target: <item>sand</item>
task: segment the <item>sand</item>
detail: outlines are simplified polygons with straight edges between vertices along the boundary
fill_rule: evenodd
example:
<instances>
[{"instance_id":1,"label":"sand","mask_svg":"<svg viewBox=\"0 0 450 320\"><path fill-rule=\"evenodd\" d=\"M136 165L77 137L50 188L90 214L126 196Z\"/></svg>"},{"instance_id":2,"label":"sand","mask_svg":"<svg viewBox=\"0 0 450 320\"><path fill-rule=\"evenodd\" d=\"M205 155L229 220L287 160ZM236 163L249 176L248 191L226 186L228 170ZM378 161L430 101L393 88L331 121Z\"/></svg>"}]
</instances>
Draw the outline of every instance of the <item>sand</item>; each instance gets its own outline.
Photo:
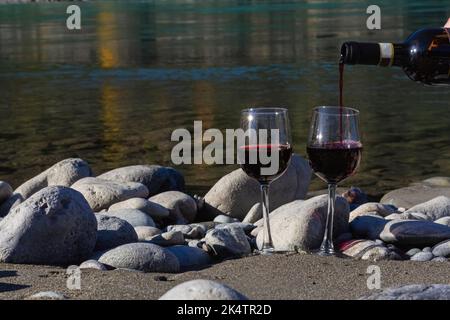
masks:
<instances>
[{"instance_id":1,"label":"sand","mask_svg":"<svg viewBox=\"0 0 450 320\"><path fill-rule=\"evenodd\" d=\"M175 285L191 279L209 279L229 285L252 299L354 299L374 291L367 289L367 266L375 264L381 268L381 288L411 284L431 284L435 283L450 284L450 264L446 262L427 262L395 261L371 262L330 257L322 257L306 254L287 254L271 256L254 256L221 262L204 269L176 274L146 273L124 270L103 271L91 270L82 270L81 279L81 290L68 290L66 284L67 273L64 268L28 265L0 264L0 299L25 299L35 293L42 291L56 291L64 294L70 299L156 299ZM157 281L154 276L166 276L168 281Z\"/></svg>"}]
</instances>

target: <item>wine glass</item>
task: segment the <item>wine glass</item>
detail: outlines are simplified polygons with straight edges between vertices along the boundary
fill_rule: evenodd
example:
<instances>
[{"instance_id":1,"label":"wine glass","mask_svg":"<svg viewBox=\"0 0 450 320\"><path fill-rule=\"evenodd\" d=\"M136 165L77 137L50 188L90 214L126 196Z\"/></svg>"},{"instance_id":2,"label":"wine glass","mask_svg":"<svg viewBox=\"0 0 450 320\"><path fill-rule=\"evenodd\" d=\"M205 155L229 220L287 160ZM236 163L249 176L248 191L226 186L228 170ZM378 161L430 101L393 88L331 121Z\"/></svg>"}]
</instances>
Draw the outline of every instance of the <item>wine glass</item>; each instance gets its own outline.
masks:
<instances>
[{"instance_id":1,"label":"wine glass","mask_svg":"<svg viewBox=\"0 0 450 320\"><path fill-rule=\"evenodd\" d=\"M311 166L317 176L323 180L328 184L328 208L325 231L323 241L319 250L319 255L335 255L333 243L333 220L335 208L336 194L336 188L337 184L346 178L354 174L360 162L362 153L362 144L360 140L358 125L359 111L353 108L322 106L314 109L307 147L307 152Z\"/></svg>"},{"instance_id":2,"label":"wine glass","mask_svg":"<svg viewBox=\"0 0 450 320\"><path fill-rule=\"evenodd\" d=\"M284 108L277 108L266 107L262 108L251 108L242 110L241 115L241 127L245 134L244 138L238 142L238 157L241 167L247 175L255 179L260 183L261 193L261 202L263 213L263 244L260 253L265 254L270 254L274 251L270 229L269 218L269 186L271 182L282 175L286 170L289 164L292 153L290 130L288 115L288 110Z\"/></svg>"}]
</instances>

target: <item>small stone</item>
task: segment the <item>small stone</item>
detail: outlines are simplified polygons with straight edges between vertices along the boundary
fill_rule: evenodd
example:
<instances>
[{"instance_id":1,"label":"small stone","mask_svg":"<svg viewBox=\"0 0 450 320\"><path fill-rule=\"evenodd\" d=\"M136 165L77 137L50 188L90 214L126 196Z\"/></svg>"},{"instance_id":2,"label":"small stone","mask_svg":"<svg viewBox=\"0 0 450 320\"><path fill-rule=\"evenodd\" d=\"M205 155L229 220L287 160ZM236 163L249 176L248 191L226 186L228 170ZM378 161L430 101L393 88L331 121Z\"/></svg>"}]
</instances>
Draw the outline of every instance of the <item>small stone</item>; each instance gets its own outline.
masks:
<instances>
[{"instance_id":1,"label":"small stone","mask_svg":"<svg viewBox=\"0 0 450 320\"><path fill-rule=\"evenodd\" d=\"M433 221L443 217L447 217L450 216L450 197L442 196L438 196L428 201L414 206L409 209L404 213L412 212L417 213L421 213L427 216Z\"/></svg>"},{"instance_id":2,"label":"small stone","mask_svg":"<svg viewBox=\"0 0 450 320\"><path fill-rule=\"evenodd\" d=\"M413 248L409 250L406 253L406 255L411 256L409 257L413 256L418 253L422 251L421 249L417 248Z\"/></svg>"},{"instance_id":3,"label":"small stone","mask_svg":"<svg viewBox=\"0 0 450 320\"><path fill-rule=\"evenodd\" d=\"M93 269L97 270L106 271L107 269L105 266L96 260L90 259L92 260L88 260L80 264L79 268L82 269Z\"/></svg>"},{"instance_id":4,"label":"small stone","mask_svg":"<svg viewBox=\"0 0 450 320\"><path fill-rule=\"evenodd\" d=\"M122 209L134 209L139 210L145 213L153 218L158 219L167 218L169 215L169 210L161 205L142 198L133 198L116 203L109 207L108 211L114 211Z\"/></svg>"},{"instance_id":5,"label":"small stone","mask_svg":"<svg viewBox=\"0 0 450 320\"><path fill-rule=\"evenodd\" d=\"M190 225L170 225L166 227L167 232L168 231L179 231L183 234L185 238L192 239L199 239L203 237L206 233L206 228L203 226L199 224L192 224Z\"/></svg>"},{"instance_id":6,"label":"small stone","mask_svg":"<svg viewBox=\"0 0 450 320\"><path fill-rule=\"evenodd\" d=\"M66 296L61 293L53 291L43 291L35 294L34 294L27 299L32 300L66 300L67 298Z\"/></svg>"},{"instance_id":7,"label":"small stone","mask_svg":"<svg viewBox=\"0 0 450 320\"><path fill-rule=\"evenodd\" d=\"M216 253L221 257L240 256L250 254L251 250L250 245L244 232L241 228L234 227L236 228L213 229L207 232L205 239L207 245L211 246Z\"/></svg>"},{"instance_id":8,"label":"small stone","mask_svg":"<svg viewBox=\"0 0 450 320\"><path fill-rule=\"evenodd\" d=\"M355 187L351 187L351 188L342 194L342 197L346 199L349 204L358 205L358 206L364 204L368 201L367 199L367 195L359 188Z\"/></svg>"},{"instance_id":9,"label":"small stone","mask_svg":"<svg viewBox=\"0 0 450 320\"><path fill-rule=\"evenodd\" d=\"M161 230L155 227L145 226L136 226L138 227L134 227L134 229L138 237L138 241L144 241L149 238L153 237L153 236L161 234L162 232Z\"/></svg>"},{"instance_id":10,"label":"small stone","mask_svg":"<svg viewBox=\"0 0 450 320\"><path fill-rule=\"evenodd\" d=\"M176 256L179 262L181 271L185 271L199 269L211 264L211 259L208 253L201 249L197 247L186 246L182 245L177 245L175 246L167 247L167 250Z\"/></svg>"},{"instance_id":11,"label":"small stone","mask_svg":"<svg viewBox=\"0 0 450 320\"><path fill-rule=\"evenodd\" d=\"M183 234L179 231L170 231L157 235L156 235L151 238L145 240L152 243L153 243L157 245L162 246L181 245L184 244L184 238Z\"/></svg>"},{"instance_id":12,"label":"small stone","mask_svg":"<svg viewBox=\"0 0 450 320\"><path fill-rule=\"evenodd\" d=\"M0 205L5 201L12 196L13 192L13 190L11 186L6 182L2 181L0 181Z\"/></svg>"},{"instance_id":13,"label":"small stone","mask_svg":"<svg viewBox=\"0 0 450 320\"><path fill-rule=\"evenodd\" d=\"M359 206L354 210L350 212L350 216L349 221L351 221L355 218L366 214L378 215L382 217L385 217L396 212L396 208L390 205L386 205L374 202L369 202Z\"/></svg>"},{"instance_id":14,"label":"small stone","mask_svg":"<svg viewBox=\"0 0 450 320\"><path fill-rule=\"evenodd\" d=\"M446 258L442 257L436 257L434 258L430 261L439 262L447 262L448 260Z\"/></svg>"},{"instance_id":15,"label":"small stone","mask_svg":"<svg viewBox=\"0 0 450 320\"><path fill-rule=\"evenodd\" d=\"M366 300L450 300L450 285L441 284L425 285L421 285L417 284L415 285L409 285L395 288L391 288L385 289L380 292L375 293L364 296L359 299Z\"/></svg>"},{"instance_id":16,"label":"small stone","mask_svg":"<svg viewBox=\"0 0 450 320\"><path fill-rule=\"evenodd\" d=\"M431 249L434 256L449 257L450 257L450 239L439 243Z\"/></svg>"},{"instance_id":17,"label":"small stone","mask_svg":"<svg viewBox=\"0 0 450 320\"><path fill-rule=\"evenodd\" d=\"M343 254L351 257L357 259L367 260L374 261L387 260L389 257L389 250L382 245L378 244L374 241L368 240L350 240L350 241L342 243L339 248Z\"/></svg>"},{"instance_id":18,"label":"small stone","mask_svg":"<svg viewBox=\"0 0 450 320\"><path fill-rule=\"evenodd\" d=\"M102 174L97 177L102 179L119 182L136 182L144 184L148 188L150 196L167 191L175 190L178 191L183 191L185 186L184 178L182 174L173 168L169 167L164 167L157 165L135 165L131 166L128 166L115 169Z\"/></svg>"},{"instance_id":19,"label":"small stone","mask_svg":"<svg viewBox=\"0 0 450 320\"><path fill-rule=\"evenodd\" d=\"M166 192L160 193L151 197L149 200L153 202L161 205L166 208L170 211L170 217L176 221L176 224L185 224L194 221L197 213L197 203L195 199L190 196L184 193L177 191L168 191Z\"/></svg>"},{"instance_id":20,"label":"small stone","mask_svg":"<svg viewBox=\"0 0 450 320\"><path fill-rule=\"evenodd\" d=\"M380 233L379 238L388 243L393 243L406 246L431 246L450 238L450 227L441 225L428 221L406 220L390 220L385 226L382 232Z\"/></svg>"},{"instance_id":21,"label":"small stone","mask_svg":"<svg viewBox=\"0 0 450 320\"><path fill-rule=\"evenodd\" d=\"M448 217L443 217L436 220L433 222L440 224L445 225L450 227L450 216L446 216Z\"/></svg>"},{"instance_id":22,"label":"small stone","mask_svg":"<svg viewBox=\"0 0 450 320\"><path fill-rule=\"evenodd\" d=\"M429 261L434 258L433 254L430 252L421 252L417 253L410 258L411 261L420 261L422 262Z\"/></svg>"},{"instance_id":23,"label":"small stone","mask_svg":"<svg viewBox=\"0 0 450 320\"><path fill-rule=\"evenodd\" d=\"M260 202L258 202L254 204L248 212L242 222L250 223L254 223L260 219L262 218L262 207Z\"/></svg>"},{"instance_id":24,"label":"small stone","mask_svg":"<svg viewBox=\"0 0 450 320\"><path fill-rule=\"evenodd\" d=\"M105 250L119 246L123 244L130 243L138 241L138 237L132 225L126 221L114 216L110 216L101 214L95 214L97 221L97 240L95 248L96 251L100 251Z\"/></svg>"},{"instance_id":25,"label":"small stone","mask_svg":"<svg viewBox=\"0 0 450 320\"><path fill-rule=\"evenodd\" d=\"M233 218L229 216L225 215L219 215L215 217L213 221L215 222L224 224L225 223L240 222L239 219Z\"/></svg>"},{"instance_id":26,"label":"small stone","mask_svg":"<svg viewBox=\"0 0 450 320\"><path fill-rule=\"evenodd\" d=\"M408 219L404 214L398 213L395 213L391 214L385 217L385 220L404 220Z\"/></svg>"},{"instance_id":27,"label":"small stone","mask_svg":"<svg viewBox=\"0 0 450 320\"><path fill-rule=\"evenodd\" d=\"M106 252L101 255L98 261L108 266L116 268L121 268L137 270L147 272L178 272L180 267L178 260L171 252L157 245L149 243L130 243L117 247Z\"/></svg>"},{"instance_id":28,"label":"small stone","mask_svg":"<svg viewBox=\"0 0 450 320\"><path fill-rule=\"evenodd\" d=\"M201 248L201 241L199 240L194 239L194 240L189 241L188 244L189 247L194 247Z\"/></svg>"},{"instance_id":29,"label":"small stone","mask_svg":"<svg viewBox=\"0 0 450 320\"><path fill-rule=\"evenodd\" d=\"M117 217L121 219L126 221L134 227L143 226L155 227L155 224L153 220L150 216L139 210L133 209L122 209L120 210L113 211L109 211L108 210L107 215Z\"/></svg>"},{"instance_id":30,"label":"small stone","mask_svg":"<svg viewBox=\"0 0 450 320\"><path fill-rule=\"evenodd\" d=\"M431 252L431 247L426 247L422 249L422 252Z\"/></svg>"},{"instance_id":31,"label":"small stone","mask_svg":"<svg viewBox=\"0 0 450 320\"><path fill-rule=\"evenodd\" d=\"M90 177L81 179L74 183L71 187L83 194L91 207L95 211L99 211L107 208L116 203L137 197L142 198L146 198L149 193L147 187L143 184L132 182L121 182L121 183Z\"/></svg>"},{"instance_id":32,"label":"small stone","mask_svg":"<svg viewBox=\"0 0 450 320\"><path fill-rule=\"evenodd\" d=\"M182 283L172 288L159 298L159 300L248 300L245 296L233 289L225 285L209 280L202 280L193 280Z\"/></svg>"}]
</instances>

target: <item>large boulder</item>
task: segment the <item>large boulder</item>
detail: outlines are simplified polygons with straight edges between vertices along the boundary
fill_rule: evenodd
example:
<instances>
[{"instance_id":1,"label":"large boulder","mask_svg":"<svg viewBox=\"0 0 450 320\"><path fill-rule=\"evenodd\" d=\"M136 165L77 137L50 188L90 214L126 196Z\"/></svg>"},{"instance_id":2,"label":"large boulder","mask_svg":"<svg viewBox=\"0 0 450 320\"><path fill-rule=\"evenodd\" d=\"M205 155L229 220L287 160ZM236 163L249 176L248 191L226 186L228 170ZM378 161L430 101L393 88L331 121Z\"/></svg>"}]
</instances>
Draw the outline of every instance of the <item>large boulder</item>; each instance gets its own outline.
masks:
<instances>
[{"instance_id":1,"label":"large boulder","mask_svg":"<svg viewBox=\"0 0 450 320\"><path fill-rule=\"evenodd\" d=\"M94 214L86 201L80 193L70 188L58 186L44 188L16 207L0 222L0 262L16 263L60 265L76 264L85 260L90 257L96 244L97 224Z\"/></svg>"},{"instance_id":2,"label":"large boulder","mask_svg":"<svg viewBox=\"0 0 450 320\"><path fill-rule=\"evenodd\" d=\"M270 215L270 224L272 239L275 250L280 251L293 251L302 250L309 251L319 248L323 238L326 222L328 203L328 198L325 194L304 201L298 200L284 205L273 211ZM337 197L335 207L334 223L333 234L335 238L349 230L349 203L342 197ZM261 229L257 236L258 247L261 247L263 235L263 230Z\"/></svg>"},{"instance_id":3,"label":"large boulder","mask_svg":"<svg viewBox=\"0 0 450 320\"><path fill-rule=\"evenodd\" d=\"M161 247L154 244L146 243L132 243L123 245L110 250L102 254L97 260L101 263L116 268L132 269L147 272L178 272L180 268L178 258L169 251Z\"/></svg>"},{"instance_id":4,"label":"large boulder","mask_svg":"<svg viewBox=\"0 0 450 320\"><path fill-rule=\"evenodd\" d=\"M116 247L127 243L138 242L138 237L133 226L126 221L116 217L102 214L95 214L97 222L97 240L95 248L96 251L101 251Z\"/></svg>"},{"instance_id":5,"label":"large boulder","mask_svg":"<svg viewBox=\"0 0 450 320\"><path fill-rule=\"evenodd\" d=\"M82 193L94 211L98 211L109 208L113 204L133 198L137 197L142 198L146 198L149 193L147 187L141 183L131 182L120 182L120 183L92 177L88 177L79 180L70 187Z\"/></svg>"},{"instance_id":6,"label":"large boulder","mask_svg":"<svg viewBox=\"0 0 450 320\"><path fill-rule=\"evenodd\" d=\"M165 167L157 165L135 165L115 169L102 174L97 178L119 182L138 182L143 184L148 188L150 197L151 196L162 192L175 190L176 191L184 191L185 184L183 175L176 170L170 167Z\"/></svg>"},{"instance_id":7,"label":"large boulder","mask_svg":"<svg viewBox=\"0 0 450 320\"><path fill-rule=\"evenodd\" d=\"M198 209L196 200L192 197L182 192L176 191L167 191L153 196L149 200L152 202L160 205L166 208L170 211L169 215L172 221L173 221L177 224L185 224L194 221Z\"/></svg>"},{"instance_id":8,"label":"large boulder","mask_svg":"<svg viewBox=\"0 0 450 320\"><path fill-rule=\"evenodd\" d=\"M443 196L450 197L450 187L443 187L435 186L427 184L419 184L394 190L384 195L380 201L381 203L393 205L397 207L410 208L416 205L423 203L439 196Z\"/></svg>"},{"instance_id":9,"label":"large boulder","mask_svg":"<svg viewBox=\"0 0 450 320\"><path fill-rule=\"evenodd\" d=\"M237 218L242 221L246 216L249 211L260 199L260 188L259 184L256 180L251 178L241 169L237 169L221 178L209 191L204 197L205 203L204 210L209 211L209 215L225 214ZM298 155L294 154L288 168L284 174L270 185L270 192L269 196L270 202L270 209L273 210L286 203L299 199L304 199L307 193L311 177L311 170L308 162Z\"/></svg>"},{"instance_id":10,"label":"large boulder","mask_svg":"<svg viewBox=\"0 0 450 320\"><path fill-rule=\"evenodd\" d=\"M197 280L193 280L182 283L172 288L159 298L159 300L248 300L245 296L233 289L225 285L209 280L203 280L199 279Z\"/></svg>"},{"instance_id":11,"label":"large boulder","mask_svg":"<svg viewBox=\"0 0 450 320\"><path fill-rule=\"evenodd\" d=\"M70 158L61 161L55 164L51 167L21 185L15 190L13 195L0 207L0 216L4 216L15 206L19 204L38 191L49 186L64 186L69 187L78 180L92 175L92 172L87 162L81 159L75 158Z\"/></svg>"}]
</instances>

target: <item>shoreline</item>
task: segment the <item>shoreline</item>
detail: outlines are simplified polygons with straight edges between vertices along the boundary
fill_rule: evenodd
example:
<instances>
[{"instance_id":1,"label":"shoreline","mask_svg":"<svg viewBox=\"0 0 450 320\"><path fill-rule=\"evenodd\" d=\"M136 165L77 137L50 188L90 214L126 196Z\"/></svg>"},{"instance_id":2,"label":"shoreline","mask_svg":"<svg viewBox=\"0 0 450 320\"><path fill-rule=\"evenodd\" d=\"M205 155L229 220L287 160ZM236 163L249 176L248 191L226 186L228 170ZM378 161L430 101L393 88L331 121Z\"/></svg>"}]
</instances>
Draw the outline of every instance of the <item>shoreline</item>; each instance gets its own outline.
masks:
<instances>
[{"instance_id":1,"label":"shoreline","mask_svg":"<svg viewBox=\"0 0 450 320\"><path fill-rule=\"evenodd\" d=\"M376 292L367 288L367 280L370 275L366 268L371 265L379 265L381 272L381 289L410 284L449 284L448 268L440 262L386 261L375 262L300 254L279 254L272 256L252 256L220 262L198 271L189 271L177 274L169 273L146 273L124 270L105 271L91 270L82 270L81 279L81 290L69 290L66 286L67 277L65 268L45 266L6 264L0 262L0 299L27 299L32 295L42 291L55 291L61 293L69 299L157 299L171 288L183 282L194 279L208 279L225 284L245 295L250 299L308 299L357 299L362 296ZM168 281L156 281L155 277L165 276Z\"/></svg>"}]
</instances>

